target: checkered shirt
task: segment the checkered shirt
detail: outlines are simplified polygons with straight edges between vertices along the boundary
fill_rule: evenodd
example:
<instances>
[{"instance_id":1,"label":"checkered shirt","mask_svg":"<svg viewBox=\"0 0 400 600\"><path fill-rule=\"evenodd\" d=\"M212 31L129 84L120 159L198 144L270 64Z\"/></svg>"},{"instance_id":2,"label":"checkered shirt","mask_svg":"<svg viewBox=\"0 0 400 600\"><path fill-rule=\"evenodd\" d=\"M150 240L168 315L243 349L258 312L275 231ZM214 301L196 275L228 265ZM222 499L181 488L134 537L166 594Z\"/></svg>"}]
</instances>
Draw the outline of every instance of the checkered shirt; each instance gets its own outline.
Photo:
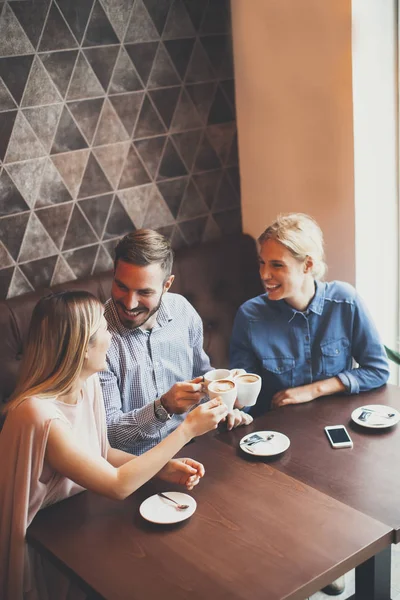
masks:
<instances>
[{"instance_id":1,"label":"checkered shirt","mask_svg":"<svg viewBox=\"0 0 400 600\"><path fill-rule=\"evenodd\" d=\"M132 330L125 328L121 323L114 303L111 298L106 304L105 315L112 336L111 345L107 354L107 370L99 373L102 387L107 419L108 435L111 446L138 455L143 453L157 444L176 428L184 420L184 415L174 415L165 424L155 417L154 401L162 396L177 382L190 380L211 370L209 359L203 349L203 331L202 322L198 314L189 302L180 295L167 292L163 296L162 302L157 314L156 324L150 332L139 328Z\"/></svg>"}]
</instances>

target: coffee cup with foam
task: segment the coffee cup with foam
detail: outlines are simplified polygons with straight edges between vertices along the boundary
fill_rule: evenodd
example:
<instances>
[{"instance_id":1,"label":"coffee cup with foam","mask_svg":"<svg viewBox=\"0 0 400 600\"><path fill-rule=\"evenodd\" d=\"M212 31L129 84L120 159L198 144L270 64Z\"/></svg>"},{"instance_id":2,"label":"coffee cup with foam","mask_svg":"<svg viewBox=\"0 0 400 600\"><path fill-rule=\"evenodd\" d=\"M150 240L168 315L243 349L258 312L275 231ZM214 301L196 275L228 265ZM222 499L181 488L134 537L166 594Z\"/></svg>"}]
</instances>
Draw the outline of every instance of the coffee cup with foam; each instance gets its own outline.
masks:
<instances>
[{"instance_id":1,"label":"coffee cup with foam","mask_svg":"<svg viewBox=\"0 0 400 600\"><path fill-rule=\"evenodd\" d=\"M256 374L248 373L237 375L234 379L237 389L237 396L238 404L243 407L246 406L253 406L256 402L259 394L261 390L262 381L260 376Z\"/></svg>"},{"instance_id":2,"label":"coffee cup with foam","mask_svg":"<svg viewBox=\"0 0 400 600\"><path fill-rule=\"evenodd\" d=\"M211 399L219 396L227 407L229 411L233 410L234 405L237 395L237 390L235 382L229 379L220 379L212 381L209 385L208 390L208 394Z\"/></svg>"}]
</instances>

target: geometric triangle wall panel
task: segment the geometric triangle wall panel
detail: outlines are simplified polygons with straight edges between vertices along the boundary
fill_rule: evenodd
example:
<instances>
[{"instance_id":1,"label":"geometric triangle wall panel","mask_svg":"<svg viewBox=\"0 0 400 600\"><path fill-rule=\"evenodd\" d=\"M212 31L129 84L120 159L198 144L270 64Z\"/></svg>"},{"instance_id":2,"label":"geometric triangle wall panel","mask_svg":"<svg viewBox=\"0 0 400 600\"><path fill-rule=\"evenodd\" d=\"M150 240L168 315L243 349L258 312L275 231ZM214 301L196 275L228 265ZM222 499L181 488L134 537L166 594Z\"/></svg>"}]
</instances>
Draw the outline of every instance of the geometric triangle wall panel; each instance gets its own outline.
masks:
<instances>
[{"instance_id":1,"label":"geometric triangle wall panel","mask_svg":"<svg viewBox=\"0 0 400 600\"><path fill-rule=\"evenodd\" d=\"M53 277L51 283L52 286L58 285L76 279L76 277L74 273L69 266L65 260L64 256L59 256L54 270Z\"/></svg>"},{"instance_id":2,"label":"geometric triangle wall panel","mask_svg":"<svg viewBox=\"0 0 400 600\"><path fill-rule=\"evenodd\" d=\"M47 154L30 125L21 111L19 111L17 115L4 162L15 162L34 158L38 158Z\"/></svg>"},{"instance_id":3,"label":"geometric triangle wall panel","mask_svg":"<svg viewBox=\"0 0 400 600\"><path fill-rule=\"evenodd\" d=\"M79 189L78 198L83 198L98 195L112 191L112 188L94 155L90 154L84 175Z\"/></svg>"},{"instance_id":4,"label":"geometric triangle wall panel","mask_svg":"<svg viewBox=\"0 0 400 600\"><path fill-rule=\"evenodd\" d=\"M109 20L114 30L121 41L122 41L126 30L132 8L132 0L102 0L102 4Z\"/></svg>"},{"instance_id":5,"label":"geometric triangle wall panel","mask_svg":"<svg viewBox=\"0 0 400 600\"><path fill-rule=\"evenodd\" d=\"M21 295L32 291L32 287L21 271L17 266L14 271L12 279L9 287L8 296L6 297L13 297Z\"/></svg>"},{"instance_id":6,"label":"geometric triangle wall panel","mask_svg":"<svg viewBox=\"0 0 400 600\"><path fill-rule=\"evenodd\" d=\"M32 0L30 1L25 1L13 2L11 6L12 10L16 16L24 31L28 37L34 48L36 48L39 41L47 14L50 0Z\"/></svg>"},{"instance_id":7,"label":"geometric triangle wall panel","mask_svg":"<svg viewBox=\"0 0 400 600\"><path fill-rule=\"evenodd\" d=\"M47 158L47 162L42 179L40 188L37 197L35 207L36 208L67 202L73 200L58 171L51 160Z\"/></svg>"},{"instance_id":8,"label":"geometric triangle wall panel","mask_svg":"<svg viewBox=\"0 0 400 600\"><path fill-rule=\"evenodd\" d=\"M109 213L113 198L113 194L105 194L107 195L90 198L79 201L79 205L82 211L100 239L101 239L106 221Z\"/></svg>"},{"instance_id":9,"label":"geometric triangle wall panel","mask_svg":"<svg viewBox=\"0 0 400 600\"><path fill-rule=\"evenodd\" d=\"M76 278L82 278L91 275L95 259L97 255L98 248L98 244L70 251L68 251L62 254Z\"/></svg>"},{"instance_id":10,"label":"geometric triangle wall panel","mask_svg":"<svg viewBox=\"0 0 400 600\"><path fill-rule=\"evenodd\" d=\"M5 85L17 104L20 103L29 75L33 60L33 55L29 55L27 56L18 56L14 57L0 58L0 75Z\"/></svg>"},{"instance_id":11,"label":"geometric triangle wall panel","mask_svg":"<svg viewBox=\"0 0 400 600\"><path fill-rule=\"evenodd\" d=\"M70 49L76 48L78 45L76 40L67 25L56 4L53 3L50 9L39 46L39 51L44 52L53 50Z\"/></svg>"},{"instance_id":12,"label":"geometric triangle wall panel","mask_svg":"<svg viewBox=\"0 0 400 600\"><path fill-rule=\"evenodd\" d=\"M0 77L0 111L4 111L16 108L16 104L11 95L7 89Z\"/></svg>"},{"instance_id":13,"label":"geometric triangle wall panel","mask_svg":"<svg viewBox=\"0 0 400 600\"><path fill-rule=\"evenodd\" d=\"M149 195L152 185L151 184L120 191L118 197L122 203L131 220L137 229L142 228L149 201Z\"/></svg>"},{"instance_id":14,"label":"geometric triangle wall panel","mask_svg":"<svg viewBox=\"0 0 400 600\"><path fill-rule=\"evenodd\" d=\"M128 153L124 168L119 183L118 188L121 189L133 187L145 184L150 182L150 179L139 157L135 148L131 146Z\"/></svg>"},{"instance_id":15,"label":"geometric triangle wall panel","mask_svg":"<svg viewBox=\"0 0 400 600\"><path fill-rule=\"evenodd\" d=\"M171 4L171 0L143 0L145 6L148 12L160 35L162 34L167 19Z\"/></svg>"},{"instance_id":16,"label":"geometric triangle wall panel","mask_svg":"<svg viewBox=\"0 0 400 600\"><path fill-rule=\"evenodd\" d=\"M93 271L93 273L99 273L113 268L113 262L107 251L100 245L99 248L98 253Z\"/></svg>"},{"instance_id":17,"label":"geometric triangle wall panel","mask_svg":"<svg viewBox=\"0 0 400 600\"><path fill-rule=\"evenodd\" d=\"M160 120L147 95L145 97L137 121L133 137L138 138L154 136L165 132L165 127Z\"/></svg>"},{"instance_id":18,"label":"geometric triangle wall panel","mask_svg":"<svg viewBox=\"0 0 400 600\"><path fill-rule=\"evenodd\" d=\"M34 53L34 48L28 38L8 4L6 4L0 16L0 55L5 56L25 54Z\"/></svg>"},{"instance_id":19,"label":"geometric triangle wall panel","mask_svg":"<svg viewBox=\"0 0 400 600\"><path fill-rule=\"evenodd\" d=\"M63 251L97 242L98 240L88 222L79 208L78 205L75 205L71 216L63 244Z\"/></svg>"},{"instance_id":20,"label":"geometric triangle wall panel","mask_svg":"<svg viewBox=\"0 0 400 600\"><path fill-rule=\"evenodd\" d=\"M188 183L188 177L164 181L157 184L159 190L162 195L175 219L177 218L180 208L185 191Z\"/></svg>"},{"instance_id":21,"label":"geometric triangle wall panel","mask_svg":"<svg viewBox=\"0 0 400 600\"><path fill-rule=\"evenodd\" d=\"M107 222L103 239L109 239L125 235L135 230L135 227L117 196L115 196Z\"/></svg>"},{"instance_id":22,"label":"geometric triangle wall panel","mask_svg":"<svg viewBox=\"0 0 400 600\"><path fill-rule=\"evenodd\" d=\"M124 39L125 43L133 43L154 41L159 39L159 35L155 26L147 10L144 5L142 0L135 0L129 24Z\"/></svg>"},{"instance_id":23,"label":"geometric triangle wall panel","mask_svg":"<svg viewBox=\"0 0 400 600\"><path fill-rule=\"evenodd\" d=\"M57 206L53 206L35 211L37 216L59 250L61 248L69 221L73 206L72 202Z\"/></svg>"},{"instance_id":24,"label":"geometric triangle wall panel","mask_svg":"<svg viewBox=\"0 0 400 600\"><path fill-rule=\"evenodd\" d=\"M159 44L156 42L146 42L144 43L126 44L125 48L136 70L144 84L146 86L150 74Z\"/></svg>"},{"instance_id":25,"label":"geometric triangle wall panel","mask_svg":"<svg viewBox=\"0 0 400 600\"><path fill-rule=\"evenodd\" d=\"M104 98L95 98L97 99L82 100L68 103L68 107L76 122L89 144L92 143L94 134L96 129L101 110L103 106Z\"/></svg>"},{"instance_id":26,"label":"geometric triangle wall panel","mask_svg":"<svg viewBox=\"0 0 400 600\"><path fill-rule=\"evenodd\" d=\"M109 98L128 134L131 136L140 110L144 96L143 92L135 92L131 93L113 96Z\"/></svg>"},{"instance_id":27,"label":"geometric triangle wall panel","mask_svg":"<svg viewBox=\"0 0 400 600\"><path fill-rule=\"evenodd\" d=\"M29 213L26 212L21 214L17 214L13 216L7 217L0 219L0 240L14 260L17 260L28 221L29 217Z\"/></svg>"},{"instance_id":28,"label":"geometric triangle wall panel","mask_svg":"<svg viewBox=\"0 0 400 600\"><path fill-rule=\"evenodd\" d=\"M158 170L160 160L166 141L166 136L157 137L135 141L135 146L151 177L155 178Z\"/></svg>"},{"instance_id":29,"label":"geometric triangle wall panel","mask_svg":"<svg viewBox=\"0 0 400 600\"><path fill-rule=\"evenodd\" d=\"M41 287L46 287L50 286L55 266L58 256L53 256L29 262L21 265L21 270L26 278L32 286L33 289L37 289Z\"/></svg>"},{"instance_id":30,"label":"geometric triangle wall panel","mask_svg":"<svg viewBox=\"0 0 400 600\"><path fill-rule=\"evenodd\" d=\"M4 159L12 132L17 114L17 111L8 111L10 112L0 113L0 160L4 160Z\"/></svg>"},{"instance_id":31,"label":"geometric triangle wall panel","mask_svg":"<svg viewBox=\"0 0 400 600\"><path fill-rule=\"evenodd\" d=\"M207 5L203 0L183 0L185 7L194 27L196 31L198 31L203 18L204 12Z\"/></svg>"},{"instance_id":32,"label":"geometric triangle wall panel","mask_svg":"<svg viewBox=\"0 0 400 600\"><path fill-rule=\"evenodd\" d=\"M195 157L197 152L202 132L199 128L198 130L189 131L181 133L174 134L172 137L181 157L189 171L191 171L193 166Z\"/></svg>"},{"instance_id":33,"label":"geometric triangle wall panel","mask_svg":"<svg viewBox=\"0 0 400 600\"><path fill-rule=\"evenodd\" d=\"M119 40L110 22L99 1L96 0L88 25L83 43L83 46L93 46L118 44Z\"/></svg>"},{"instance_id":34,"label":"geometric triangle wall panel","mask_svg":"<svg viewBox=\"0 0 400 600\"><path fill-rule=\"evenodd\" d=\"M161 116L166 127L170 129L171 122L176 109L178 99L181 92L181 86L175 86L175 87L153 90L149 92L151 98L157 110Z\"/></svg>"},{"instance_id":35,"label":"geometric triangle wall panel","mask_svg":"<svg viewBox=\"0 0 400 600\"><path fill-rule=\"evenodd\" d=\"M81 43L88 21L94 0L57 0L57 4L61 11L65 20L79 43Z\"/></svg>"},{"instance_id":36,"label":"geometric triangle wall panel","mask_svg":"<svg viewBox=\"0 0 400 600\"><path fill-rule=\"evenodd\" d=\"M97 146L129 140L129 136L126 131L121 122L109 100L106 99L102 110L93 144Z\"/></svg>"},{"instance_id":37,"label":"geometric triangle wall panel","mask_svg":"<svg viewBox=\"0 0 400 600\"><path fill-rule=\"evenodd\" d=\"M87 144L74 121L66 106L65 108L64 106L58 126L51 151L51 154L54 154L87 148Z\"/></svg>"},{"instance_id":38,"label":"geometric triangle wall panel","mask_svg":"<svg viewBox=\"0 0 400 600\"><path fill-rule=\"evenodd\" d=\"M192 181L188 185L186 189L182 204L179 212L178 219L180 220L184 220L200 216L209 213L208 208Z\"/></svg>"},{"instance_id":39,"label":"geometric triangle wall panel","mask_svg":"<svg viewBox=\"0 0 400 600\"><path fill-rule=\"evenodd\" d=\"M29 220L18 258L19 262L23 262L46 257L57 253L57 248L51 239L38 218L34 213L32 213Z\"/></svg>"},{"instance_id":40,"label":"geometric triangle wall panel","mask_svg":"<svg viewBox=\"0 0 400 600\"><path fill-rule=\"evenodd\" d=\"M0 269L3 269L14 264L14 261L2 242L0 240Z\"/></svg>"},{"instance_id":41,"label":"geometric triangle wall panel","mask_svg":"<svg viewBox=\"0 0 400 600\"><path fill-rule=\"evenodd\" d=\"M24 95L22 101L22 106L33 106L51 104L62 101L62 98L54 84L45 69L39 58L35 57L25 89Z\"/></svg>"},{"instance_id":42,"label":"geometric triangle wall panel","mask_svg":"<svg viewBox=\"0 0 400 600\"><path fill-rule=\"evenodd\" d=\"M99 80L104 90L107 90L115 64L119 49L117 46L111 46L109 47L103 47L89 48L84 51L85 56Z\"/></svg>"},{"instance_id":43,"label":"geometric triangle wall panel","mask_svg":"<svg viewBox=\"0 0 400 600\"><path fill-rule=\"evenodd\" d=\"M172 4L163 32L163 38L166 39L185 38L194 37L196 33L191 20L182 1L183 0L175 0Z\"/></svg>"},{"instance_id":44,"label":"geometric triangle wall panel","mask_svg":"<svg viewBox=\"0 0 400 600\"><path fill-rule=\"evenodd\" d=\"M116 63L110 88L110 92L111 94L137 91L143 89L143 87L136 70L130 59L128 54L122 46Z\"/></svg>"},{"instance_id":45,"label":"geometric triangle wall panel","mask_svg":"<svg viewBox=\"0 0 400 600\"><path fill-rule=\"evenodd\" d=\"M174 223L174 219L167 205L159 192L157 187L154 185L151 190L150 193L149 203L143 225L144 228L149 228L156 229L160 227L169 225Z\"/></svg>"},{"instance_id":46,"label":"geometric triangle wall panel","mask_svg":"<svg viewBox=\"0 0 400 600\"><path fill-rule=\"evenodd\" d=\"M173 63L181 78L184 79L195 41L193 37L188 39L172 40L165 41L164 44Z\"/></svg>"},{"instance_id":47,"label":"geometric triangle wall panel","mask_svg":"<svg viewBox=\"0 0 400 600\"><path fill-rule=\"evenodd\" d=\"M7 170L26 202L31 209L34 206L42 179L43 174L46 163L46 158L40 158L11 164L7 166Z\"/></svg>"},{"instance_id":48,"label":"geometric triangle wall panel","mask_svg":"<svg viewBox=\"0 0 400 600\"><path fill-rule=\"evenodd\" d=\"M23 113L44 148L46 152L50 152L55 132L57 128L62 109L62 104L53 104L53 105L24 109Z\"/></svg>"},{"instance_id":49,"label":"geometric triangle wall panel","mask_svg":"<svg viewBox=\"0 0 400 600\"><path fill-rule=\"evenodd\" d=\"M171 129L179 131L184 131L201 127L202 123L199 114L186 90L182 88L182 93L171 125Z\"/></svg>"},{"instance_id":50,"label":"geometric triangle wall panel","mask_svg":"<svg viewBox=\"0 0 400 600\"><path fill-rule=\"evenodd\" d=\"M160 44L154 61L152 70L149 77L148 86L150 88L156 88L177 85L180 83L180 79L164 46Z\"/></svg>"},{"instance_id":51,"label":"geometric triangle wall panel","mask_svg":"<svg viewBox=\"0 0 400 600\"><path fill-rule=\"evenodd\" d=\"M29 210L29 205L27 204L16 186L9 176L5 169L3 169L0 174L0 216L12 214Z\"/></svg>"},{"instance_id":52,"label":"geometric triangle wall panel","mask_svg":"<svg viewBox=\"0 0 400 600\"><path fill-rule=\"evenodd\" d=\"M95 148L94 147L93 152L107 177L113 188L117 188L120 178L130 146L130 142L123 142L121 143Z\"/></svg>"},{"instance_id":53,"label":"geometric triangle wall panel","mask_svg":"<svg viewBox=\"0 0 400 600\"><path fill-rule=\"evenodd\" d=\"M86 167L89 156L89 150L87 149L52 156L51 159L59 172L73 199L76 198Z\"/></svg>"},{"instance_id":54,"label":"geometric triangle wall panel","mask_svg":"<svg viewBox=\"0 0 400 600\"><path fill-rule=\"evenodd\" d=\"M72 77L67 95L67 99L70 100L83 99L103 95L104 91L92 68L83 53L80 53L78 57Z\"/></svg>"},{"instance_id":55,"label":"geometric triangle wall panel","mask_svg":"<svg viewBox=\"0 0 400 600\"><path fill-rule=\"evenodd\" d=\"M40 55L41 61L61 95L64 98L70 82L71 77L76 61L78 54L78 50L73 50L71 51L53 52Z\"/></svg>"},{"instance_id":56,"label":"geometric triangle wall panel","mask_svg":"<svg viewBox=\"0 0 400 600\"><path fill-rule=\"evenodd\" d=\"M182 222L179 225L181 231L183 235L186 242L190 245L201 242L203 238L204 233L208 218L206 217L200 217L198 218Z\"/></svg>"}]
</instances>

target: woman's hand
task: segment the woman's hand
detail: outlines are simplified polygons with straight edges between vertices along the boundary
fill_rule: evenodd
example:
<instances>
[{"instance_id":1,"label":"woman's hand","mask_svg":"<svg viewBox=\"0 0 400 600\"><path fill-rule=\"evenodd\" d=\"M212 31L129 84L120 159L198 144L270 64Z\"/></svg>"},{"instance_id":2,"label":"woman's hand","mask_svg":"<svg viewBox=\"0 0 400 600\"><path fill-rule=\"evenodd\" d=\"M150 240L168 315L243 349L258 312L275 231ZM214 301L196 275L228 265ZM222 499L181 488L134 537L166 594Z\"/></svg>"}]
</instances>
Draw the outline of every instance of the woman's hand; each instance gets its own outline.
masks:
<instances>
[{"instance_id":1,"label":"woman's hand","mask_svg":"<svg viewBox=\"0 0 400 600\"><path fill-rule=\"evenodd\" d=\"M231 430L237 427L249 425L253 421L253 417L249 414L235 408L229 412L226 420L227 424L227 430Z\"/></svg>"},{"instance_id":2,"label":"woman's hand","mask_svg":"<svg viewBox=\"0 0 400 600\"><path fill-rule=\"evenodd\" d=\"M275 394L272 399L272 404L275 408L291 404L297 404L309 402L313 400L317 397L316 390L314 384L309 385L301 386L280 391Z\"/></svg>"},{"instance_id":3,"label":"woman's hand","mask_svg":"<svg viewBox=\"0 0 400 600\"><path fill-rule=\"evenodd\" d=\"M190 490L199 483L200 479L204 476L205 472L204 466L200 463L190 458L184 458L180 459L171 459L157 475L162 480L187 486L185 487Z\"/></svg>"},{"instance_id":4,"label":"woman's hand","mask_svg":"<svg viewBox=\"0 0 400 600\"><path fill-rule=\"evenodd\" d=\"M222 401L220 397L217 397L197 407L188 414L180 427L187 429L191 438L201 435L213 429L217 428L219 422L226 417L228 413L228 409Z\"/></svg>"}]
</instances>

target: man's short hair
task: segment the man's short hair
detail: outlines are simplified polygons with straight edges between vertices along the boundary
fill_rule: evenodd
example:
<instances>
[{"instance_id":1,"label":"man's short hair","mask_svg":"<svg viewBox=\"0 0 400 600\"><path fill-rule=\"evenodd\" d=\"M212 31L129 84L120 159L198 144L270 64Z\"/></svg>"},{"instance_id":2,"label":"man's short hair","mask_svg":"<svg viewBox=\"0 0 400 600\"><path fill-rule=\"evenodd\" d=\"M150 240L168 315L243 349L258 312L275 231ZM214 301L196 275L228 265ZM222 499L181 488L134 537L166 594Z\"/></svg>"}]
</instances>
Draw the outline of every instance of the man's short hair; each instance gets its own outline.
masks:
<instances>
[{"instance_id":1,"label":"man's short hair","mask_svg":"<svg viewBox=\"0 0 400 600\"><path fill-rule=\"evenodd\" d=\"M156 231L149 229L140 229L128 234L120 240L115 249L115 255L114 268L117 267L118 260L131 264L142 266L147 266L152 264L159 263L165 275L166 280L171 275L174 255L169 240L164 236Z\"/></svg>"}]
</instances>

